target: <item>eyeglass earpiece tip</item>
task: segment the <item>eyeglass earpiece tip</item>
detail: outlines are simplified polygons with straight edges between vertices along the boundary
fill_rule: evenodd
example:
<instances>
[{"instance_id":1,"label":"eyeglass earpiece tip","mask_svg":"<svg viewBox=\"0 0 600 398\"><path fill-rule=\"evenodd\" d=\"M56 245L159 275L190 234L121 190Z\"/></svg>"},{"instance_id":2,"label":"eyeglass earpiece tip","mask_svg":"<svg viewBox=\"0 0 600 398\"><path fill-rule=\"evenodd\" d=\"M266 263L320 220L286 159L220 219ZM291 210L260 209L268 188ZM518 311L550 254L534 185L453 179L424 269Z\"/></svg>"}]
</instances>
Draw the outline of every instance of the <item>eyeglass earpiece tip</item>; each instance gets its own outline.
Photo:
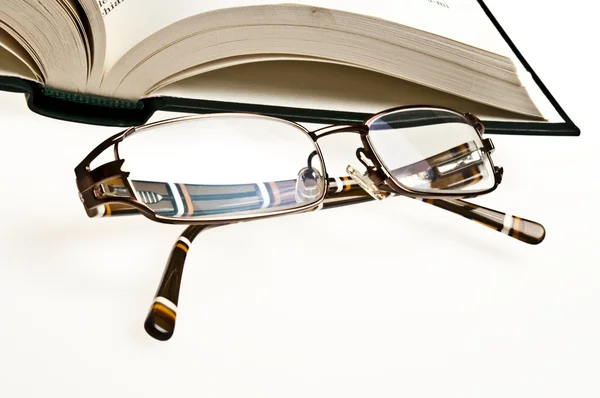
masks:
<instances>
[{"instance_id":1,"label":"eyeglass earpiece tip","mask_svg":"<svg viewBox=\"0 0 600 398\"><path fill-rule=\"evenodd\" d=\"M509 219L511 224L510 228L504 227L503 232L516 239L532 245L538 245L546 238L546 231L544 226L539 223L529 220L514 216L505 215L505 220Z\"/></svg>"},{"instance_id":2,"label":"eyeglass earpiece tip","mask_svg":"<svg viewBox=\"0 0 600 398\"><path fill-rule=\"evenodd\" d=\"M524 225L525 225L523 234L525 236L523 240L527 243L534 245L537 245L544 241L546 234L546 230L544 226L539 223L528 220L523 220Z\"/></svg>"},{"instance_id":3,"label":"eyeglass earpiece tip","mask_svg":"<svg viewBox=\"0 0 600 398\"><path fill-rule=\"evenodd\" d=\"M173 336L174 332L176 317L176 312L162 303L155 301L151 307L144 324L145 331L152 337L158 340L163 341L169 340Z\"/></svg>"}]
</instances>

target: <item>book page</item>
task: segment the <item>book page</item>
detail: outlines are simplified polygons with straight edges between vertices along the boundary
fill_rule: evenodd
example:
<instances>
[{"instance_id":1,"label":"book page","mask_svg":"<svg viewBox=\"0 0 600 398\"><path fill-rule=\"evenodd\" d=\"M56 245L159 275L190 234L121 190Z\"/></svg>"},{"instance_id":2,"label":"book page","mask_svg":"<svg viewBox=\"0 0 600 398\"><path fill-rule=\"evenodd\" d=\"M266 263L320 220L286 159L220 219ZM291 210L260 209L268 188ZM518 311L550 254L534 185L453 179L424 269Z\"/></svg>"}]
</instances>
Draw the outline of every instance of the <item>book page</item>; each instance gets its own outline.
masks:
<instances>
[{"instance_id":1,"label":"book page","mask_svg":"<svg viewBox=\"0 0 600 398\"><path fill-rule=\"evenodd\" d=\"M476 0L382 0L360 1L336 0L298 0L295 4L339 10L379 18L398 23L446 37L469 45L505 56L509 56L511 51L487 17ZM97 0L105 21L107 36L107 52L106 63L108 69L130 49L154 33L178 21L197 14L226 8L248 6L283 4L282 0L207 0L201 1L175 0Z\"/></svg>"},{"instance_id":2,"label":"book page","mask_svg":"<svg viewBox=\"0 0 600 398\"><path fill-rule=\"evenodd\" d=\"M24 78L30 80L39 81L29 68L19 59L10 52L1 46L0 47L0 77L4 76L17 77Z\"/></svg>"},{"instance_id":3,"label":"book page","mask_svg":"<svg viewBox=\"0 0 600 398\"><path fill-rule=\"evenodd\" d=\"M149 95L149 97L167 96L196 99L273 105L299 108L322 109L356 112L375 113L394 107L418 104L434 104L451 108L464 112L470 112L486 120L521 121L533 121L537 119L496 108L403 80L354 67L313 61L303 61L299 60L254 62L215 70L197 75L165 86ZM348 94L348 87L352 87L352 95Z\"/></svg>"},{"instance_id":4,"label":"book page","mask_svg":"<svg viewBox=\"0 0 600 398\"><path fill-rule=\"evenodd\" d=\"M0 27L0 76L10 76L19 77L31 80L42 82L42 77L34 61L21 45Z\"/></svg>"}]
</instances>

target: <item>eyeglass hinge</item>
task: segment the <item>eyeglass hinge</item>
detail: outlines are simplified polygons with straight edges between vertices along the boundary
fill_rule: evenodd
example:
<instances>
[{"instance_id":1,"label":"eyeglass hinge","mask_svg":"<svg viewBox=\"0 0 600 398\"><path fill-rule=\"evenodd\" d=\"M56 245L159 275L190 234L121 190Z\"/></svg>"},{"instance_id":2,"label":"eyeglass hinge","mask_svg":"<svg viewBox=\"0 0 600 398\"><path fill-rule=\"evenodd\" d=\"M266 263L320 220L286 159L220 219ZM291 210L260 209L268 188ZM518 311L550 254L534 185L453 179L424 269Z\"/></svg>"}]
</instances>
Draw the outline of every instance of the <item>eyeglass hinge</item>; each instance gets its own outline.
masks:
<instances>
[{"instance_id":1,"label":"eyeglass hinge","mask_svg":"<svg viewBox=\"0 0 600 398\"><path fill-rule=\"evenodd\" d=\"M482 143L484 148L488 153L492 153L495 149L495 146L492 140L488 138L482 140Z\"/></svg>"},{"instance_id":2,"label":"eyeglass hinge","mask_svg":"<svg viewBox=\"0 0 600 398\"><path fill-rule=\"evenodd\" d=\"M485 130L485 127L479 118L473 114L469 113L467 113L464 115L468 121L472 123L472 124L476 129L479 132L480 136L484 134Z\"/></svg>"},{"instance_id":3,"label":"eyeglass hinge","mask_svg":"<svg viewBox=\"0 0 600 398\"><path fill-rule=\"evenodd\" d=\"M111 197L115 198L120 197L131 197L131 194L128 188L126 187L121 178L115 178L115 179L98 184L94 187L93 192L96 199L102 199L107 197Z\"/></svg>"},{"instance_id":4,"label":"eyeglass hinge","mask_svg":"<svg viewBox=\"0 0 600 398\"><path fill-rule=\"evenodd\" d=\"M494 169L496 180L496 184L500 184L502 182L504 170L503 167L501 167L495 166Z\"/></svg>"}]
</instances>

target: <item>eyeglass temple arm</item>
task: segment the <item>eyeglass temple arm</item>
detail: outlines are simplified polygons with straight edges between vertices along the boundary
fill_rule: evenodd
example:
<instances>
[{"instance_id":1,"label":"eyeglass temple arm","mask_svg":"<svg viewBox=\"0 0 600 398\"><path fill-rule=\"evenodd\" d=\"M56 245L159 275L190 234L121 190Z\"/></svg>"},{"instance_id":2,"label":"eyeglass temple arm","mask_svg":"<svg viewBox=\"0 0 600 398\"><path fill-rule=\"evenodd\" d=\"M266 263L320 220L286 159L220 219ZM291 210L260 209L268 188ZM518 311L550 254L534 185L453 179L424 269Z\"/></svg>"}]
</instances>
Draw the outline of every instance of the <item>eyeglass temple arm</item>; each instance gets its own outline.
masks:
<instances>
[{"instance_id":1,"label":"eyeglass temple arm","mask_svg":"<svg viewBox=\"0 0 600 398\"><path fill-rule=\"evenodd\" d=\"M414 198L477 222L487 227L503 233L517 240L530 244L539 244L544 240L546 232L544 227L539 223L474 204L461 199L422 199ZM373 200L359 185L348 177L344 177L330 182L330 190L325 200L323 209L342 206L352 203L358 203Z\"/></svg>"},{"instance_id":2,"label":"eyeglass temple arm","mask_svg":"<svg viewBox=\"0 0 600 398\"><path fill-rule=\"evenodd\" d=\"M199 233L218 225L194 225L188 227L180 236L175 243L171 252L158 288L144 324L145 331L152 337L158 340L164 341L169 339L173 336L176 320L179 294L185 260L189 249L193 241Z\"/></svg>"},{"instance_id":3,"label":"eyeglass temple arm","mask_svg":"<svg viewBox=\"0 0 600 398\"><path fill-rule=\"evenodd\" d=\"M422 201L442 209L446 210L482 224L487 227L495 230L523 242L534 245L541 243L544 239L546 234L545 228L539 223L515 216L481 206L459 199L423 199Z\"/></svg>"}]
</instances>

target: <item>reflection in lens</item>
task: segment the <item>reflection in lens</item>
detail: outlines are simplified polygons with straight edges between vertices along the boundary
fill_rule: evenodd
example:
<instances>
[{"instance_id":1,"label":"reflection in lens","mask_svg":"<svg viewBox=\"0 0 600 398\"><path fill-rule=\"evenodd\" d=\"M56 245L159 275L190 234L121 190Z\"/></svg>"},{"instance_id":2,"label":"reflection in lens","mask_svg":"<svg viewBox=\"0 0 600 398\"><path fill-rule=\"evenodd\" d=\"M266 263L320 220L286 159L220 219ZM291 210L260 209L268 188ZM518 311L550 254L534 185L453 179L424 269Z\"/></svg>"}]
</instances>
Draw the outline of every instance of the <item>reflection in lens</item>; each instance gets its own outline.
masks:
<instances>
[{"instance_id":1,"label":"reflection in lens","mask_svg":"<svg viewBox=\"0 0 600 398\"><path fill-rule=\"evenodd\" d=\"M471 194L491 189L494 185L494 175L491 163L483 148L479 132L461 115L447 110L431 108L412 108L386 114L368 123L370 130L368 137L380 160L395 181L404 188L421 193L436 193Z\"/></svg>"},{"instance_id":2,"label":"reflection in lens","mask_svg":"<svg viewBox=\"0 0 600 398\"><path fill-rule=\"evenodd\" d=\"M323 166L314 142L300 127L281 120L251 115L213 115L209 117L196 118L144 128L126 137L118 146L119 157L125 160L130 174L130 180L140 202L144 203L162 217L199 219L218 216L258 215L307 206L319 202L324 195L325 185Z\"/></svg>"}]
</instances>

